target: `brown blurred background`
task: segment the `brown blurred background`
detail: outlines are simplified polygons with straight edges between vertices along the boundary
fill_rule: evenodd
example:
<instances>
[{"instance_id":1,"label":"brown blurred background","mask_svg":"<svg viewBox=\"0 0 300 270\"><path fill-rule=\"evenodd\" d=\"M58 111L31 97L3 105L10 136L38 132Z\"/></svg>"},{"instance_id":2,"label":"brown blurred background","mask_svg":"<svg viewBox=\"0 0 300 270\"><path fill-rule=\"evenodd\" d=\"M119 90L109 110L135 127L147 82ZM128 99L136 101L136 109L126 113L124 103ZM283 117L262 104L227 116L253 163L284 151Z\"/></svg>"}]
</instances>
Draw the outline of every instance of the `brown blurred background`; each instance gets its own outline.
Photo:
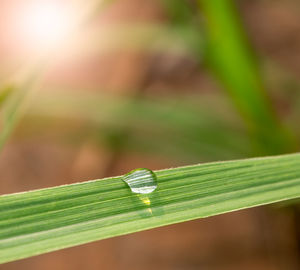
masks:
<instances>
[{"instance_id":1,"label":"brown blurred background","mask_svg":"<svg viewBox=\"0 0 300 270\"><path fill-rule=\"evenodd\" d=\"M168 10L159 0L115 0L106 2L104 7L91 15L68 42L47 59L47 66L38 84L38 89L29 101L0 156L0 194L23 191L123 174L134 168L143 167L158 169L208 161L250 157L262 154L252 147L252 139L243 120L211 69L204 51L193 51L193 47L183 41L191 37L191 44L205 47L205 37L194 42L193 38L196 32L186 33L178 26L178 22L170 23L172 19ZM101 241L2 265L0 269L208 269L300 269L300 226L297 206L277 204L169 226ZM300 2L296 0L275 1L267 0L241 0L235 2L242 25L259 62L260 71L272 104L280 118L296 137L300 134ZM5 87L20 81L21 85L38 55L38 46L32 41L24 42L17 31L18 13L26 1L0 1L0 79ZM194 14L202 35L201 24L205 17L200 11ZM186 1L189 6L196 6L195 1ZM225 133L221 135L216 128L223 128Z\"/></svg>"}]
</instances>

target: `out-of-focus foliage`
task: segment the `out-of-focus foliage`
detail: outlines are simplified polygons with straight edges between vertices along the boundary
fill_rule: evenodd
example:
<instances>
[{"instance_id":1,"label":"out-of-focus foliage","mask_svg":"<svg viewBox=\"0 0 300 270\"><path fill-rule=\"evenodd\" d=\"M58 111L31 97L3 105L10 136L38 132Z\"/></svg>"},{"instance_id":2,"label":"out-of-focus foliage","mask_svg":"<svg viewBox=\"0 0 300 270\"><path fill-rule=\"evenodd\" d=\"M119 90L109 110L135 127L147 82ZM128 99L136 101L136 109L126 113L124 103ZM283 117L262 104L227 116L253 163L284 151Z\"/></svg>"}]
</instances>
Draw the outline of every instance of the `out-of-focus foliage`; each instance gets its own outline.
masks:
<instances>
[{"instance_id":1,"label":"out-of-focus foliage","mask_svg":"<svg viewBox=\"0 0 300 270\"><path fill-rule=\"evenodd\" d=\"M296 149L295 143L274 112L267 96L256 58L247 41L246 35L232 1L221 0L213 1L195 1L162 0L161 4L167 14L169 21L154 25L148 24L134 24L125 26L117 25L106 29L113 30L109 40L97 41L97 35L93 31L93 36L89 42L100 47L118 51L121 47L133 50L140 50L144 48L148 52L159 47L162 53L167 52L172 43L187 52L191 51L190 57L194 57L197 63L203 63L210 67L229 94L244 118L244 124L239 120L238 126L227 121L227 112L217 114L211 119L212 112L216 107L202 107L206 101L204 96L198 95L186 100L183 106L169 105L164 102L159 106L157 101L147 101L147 97L140 95L127 98L126 106L112 105L118 103L116 96L108 102L115 109L105 113L107 106L99 107L99 114L109 116L110 121L95 130L102 138L107 137L107 143L113 148L116 141L120 148L120 141L126 141L125 145L145 151L151 149L174 154L182 158L183 152L185 157L201 158L205 160L229 158L287 152ZM1 135L1 145L5 142L19 117L16 112L26 98L27 86L13 99L4 107ZM79 99L85 100L83 112L90 119L97 117L88 100L88 94L81 90ZM47 114L55 114L60 117L59 113L62 102L55 104L47 109ZM194 111L189 110L189 101L195 98L199 99L198 105L204 110ZM45 102L42 94L36 101L36 107ZM104 6L114 5L114 1L108 1ZM94 98L102 100L102 94ZM123 119L118 122L111 119ZM182 150L173 152L177 148ZM242 129L242 135L238 130ZM117 141L111 138L119 138ZM153 120L149 121L152 116Z\"/></svg>"},{"instance_id":2,"label":"out-of-focus foliage","mask_svg":"<svg viewBox=\"0 0 300 270\"><path fill-rule=\"evenodd\" d=\"M9 85L10 86L5 86L1 88L0 93L0 109L2 105L3 106L4 103L12 92L13 92L14 87Z\"/></svg>"},{"instance_id":3,"label":"out-of-focus foliage","mask_svg":"<svg viewBox=\"0 0 300 270\"><path fill-rule=\"evenodd\" d=\"M200 0L201 7L206 18L205 27L207 36L208 52L207 58L214 71L221 80L235 102L246 119L252 133L263 153L280 153L292 150L294 146L291 138L281 125L275 115L266 94L257 61L248 43L238 15L231 1L221 0L212 1L206 0Z\"/></svg>"},{"instance_id":4,"label":"out-of-focus foliage","mask_svg":"<svg viewBox=\"0 0 300 270\"><path fill-rule=\"evenodd\" d=\"M61 91L55 91L47 95L43 93L36 98L40 101L34 104L28 111L28 117L25 125L32 125L32 129L38 117L46 117L50 119L56 117L72 120L78 119L92 124L94 129L94 137L101 138L102 143L108 143L112 148L121 147L126 151L136 151L169 156L179 160L210 160L236 158L256 155L251 150L251 140L246 131L240 118L233 113L229 114L230 108L226 111L227 106L226 99L210 94L192 97L136 99L105 95L74 93L71 97ZM55 124L39 127L48 131L56 130ZM78 132L69 133L70 137ZM91 134L87 127L86 134ZM55 111L50 109L55 107Z\"/></svg>"}]
</instances>

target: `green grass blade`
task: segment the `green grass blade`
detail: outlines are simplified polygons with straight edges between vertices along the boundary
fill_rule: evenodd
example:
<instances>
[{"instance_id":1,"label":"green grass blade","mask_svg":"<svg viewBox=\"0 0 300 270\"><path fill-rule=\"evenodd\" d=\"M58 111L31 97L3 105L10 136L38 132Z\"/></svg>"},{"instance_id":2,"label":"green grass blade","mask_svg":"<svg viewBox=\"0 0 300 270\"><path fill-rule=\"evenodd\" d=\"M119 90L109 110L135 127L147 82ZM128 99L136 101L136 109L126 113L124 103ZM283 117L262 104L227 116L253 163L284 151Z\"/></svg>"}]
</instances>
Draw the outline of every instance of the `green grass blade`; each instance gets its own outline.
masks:
<instances>
[{"instance_id":1,"label":"green grass blade","mask_svg":"<svg viewBox=\"0 0 300 270\"><path fill-rule=\"evenodd\" d=\"M75 93L68 95L62 91L52 91L50 95L44 92L37 96L38 102L33 103L27 113L24 125L33 131L37 118L43 119L43 126L39 126L40 130L33 132L33 136L42 132L49 133L57 128L51 119L55 118L70 121L81 118L85 123L91 123L94 127L91 131L81 130L84 132L93 133L96 140L109 146L115 144L115 139L111 145L110 139L118 137L122 142L122 149L150 154L162 155L192 162L197 161L209 161L235 159L256 156L251 147L251 139L248 137L242 122L236 115L231 112L226 100L222 97L210 94L193 97L172 97L156 99L141 99L137 101L131 98L119 97L114 95ZM70 130L69 138L78 133ZM53 123L51 127L48 122Z\"/></svg>"},{"instance_id":2,"label":"green grass blade","mask_svg":"<svg viewBox=\"0 0 300 270\"><path fill-rule=\"evenodd\" d=\"M5 85L4 87L0 88L0 109L8 98L13 92L14 91L14 87L11 85Z\"/></svg>"},{"instance_id":3,"label":"green grass blade","mask_svg":"<svg viewBox=\"0 0 300 270\"><path fill-rule=\"evenodd\" d=\"M1 123L0 138L0 151L1 151L22 116L28 105L32 97L32 94L36 87L39 77L40 71L34 70L24 81L17 86L12 86L8 91L7 95L3 97L3 102L1 107L0 116Z\"/></svg>"},{"instance_id":4,"label":"green grass blade","mask_svg":"<svg viewBox=\"0 0 300 270\"><path fill-rule=\"evenodd\" d=\"M147 197L133 194L120 177L116 177L9 195L0 196L0 262L2 263L97 240L139 231L174 223L205 217L256 206L300 197L300 153L282 156L202 164L191 166L156 171L158 188Z\"/></svg>"},{"instance_id":5,"label":"green grass blade","mask_svg":"<svg viewBox=\"0 0 300 270\"><path fill-rule=\"evenodd\" d=\"M274 112L266 93L264 84L260 73L259 66L249 44L238 13L235 9L233 1L223 0L198 0L201 8L206 19L205 27L207 40L207 57L208 61L216 75L218 76L247 121L251 131L255 136L258 142L258 147L261 148L262 153L270 153L277 154L290 151L296 147L291 136L288 133L281 125Z\"/></svg>"}]
</instances>

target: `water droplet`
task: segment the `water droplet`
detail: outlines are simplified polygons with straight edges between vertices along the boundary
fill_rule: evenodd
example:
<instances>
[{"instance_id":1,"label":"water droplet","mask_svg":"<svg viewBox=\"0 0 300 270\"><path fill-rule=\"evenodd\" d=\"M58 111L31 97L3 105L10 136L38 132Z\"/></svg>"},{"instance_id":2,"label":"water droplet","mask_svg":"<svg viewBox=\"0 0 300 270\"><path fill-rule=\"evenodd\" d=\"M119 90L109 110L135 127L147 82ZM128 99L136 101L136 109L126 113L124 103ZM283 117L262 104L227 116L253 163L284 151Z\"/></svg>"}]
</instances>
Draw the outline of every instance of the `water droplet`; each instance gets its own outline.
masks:
<instances>
[{"instance_id":1,"label":"water droplet","mask_svg":"<svg viewBox=\"0 0 300 270\"><path fill-rule=\"evenodd\" d=\"M142 168L138 169L136 169L130 172L123 177L123 180L127 183L133 193L146 194L153 192L157 187L157 185L156 176L154 172L148 169Z\"/></svg>"}]
</instances>

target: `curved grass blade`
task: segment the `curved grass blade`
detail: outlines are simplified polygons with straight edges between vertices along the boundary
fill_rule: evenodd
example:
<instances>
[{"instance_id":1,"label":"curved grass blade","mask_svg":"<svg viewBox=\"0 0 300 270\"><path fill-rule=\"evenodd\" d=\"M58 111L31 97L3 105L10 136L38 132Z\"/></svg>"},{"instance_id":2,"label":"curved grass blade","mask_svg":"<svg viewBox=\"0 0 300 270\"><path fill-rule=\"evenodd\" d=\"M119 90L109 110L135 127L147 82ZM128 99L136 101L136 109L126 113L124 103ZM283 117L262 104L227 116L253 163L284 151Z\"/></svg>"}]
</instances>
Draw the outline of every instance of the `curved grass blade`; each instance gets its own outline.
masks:
<instances>
[{"instance_id":1,"label":"curved grass blade","mask_svg":"<svg viewBox=\"0 0 300 270\"><path fill-rule=\"evenodd\" d=\"M207 42L207 58L212 68L230 94L233 100L246 120L250 130L255 137L258 143L257 147L265 154L279 154L289 152L297 147L296 143L290 133L285 129L275 113L270 101L267 95L257 61L251 49L244 30L233 1L223 0L209 1L211 0L198 0L206 21L205 27Z\"/></svg>"},{"instance_id":2,"label":"curved grass blade","mask_svg":"<svg viewBox=\"0 0 300 270\"><path fill-rule=\"evenodd\" d=\"M8 98L13 92L14 91L14 87L11 85L5 85L4 87L0 88L0 109Z\"/></svg>"},{"instance_id":3,"label":"curved grass blade","mask_svg":"<svg viewBox=\"0 0 300 270\"><path fill-rule=\"evenodd\" d=\"M89 242L179 222L216 215L237 210L300 197L300 153L282 156L202 164L156 171L158 187L154 192L145 197L132 193L121 177L115 177L9 195L0 196L0 262L3 263Z\"/></svg>"},{"instance_id":4,"label":"curved grass blade","mask_svg":"<svg viewBox=\"0 0 300 270\"><path fill-rule=\"evenodd\" d=\"M230 111L225 100L221 97L207 95L203 96L195 102L190 101L193 98L141 99L137 102L130 98L97 94L75 93L71 96L65 94L61 91L52 91L50 95L44 92L36 98L40 101L33 104L27 112L26 126L31 125L36 117L43 117L45 125L41 128L46 132L57 129L48 125L49 119L54 117L68 120L81 119L94 125L95 138L101 142L108 144L111 137L122 140L123 149L145 153L161 154L173 158L178 156L182 160L188 159L191 163L196 160L207 161L235 159L245 157L258 156L252 151L251 141L238 117ZM123 129L130 130L124 137ZM222 110L218 111L221 106Z\"/></svg>"},{"instance_id":5,"label":"curved grass blade","mask_svg":"<svg viewBox=\"0 0 300 270\"><path fill-rule=\"evenodd\" d=\"M36 78L36 74L32 75L24 84L18 87L14 87L12 93L6 97L2 107L1 108L1 115L0 113L1 121L2 126L0 132L0 152L8 139L23 113L29 101L31 92L35 89L36 84L37 80Z\"/></svg>"}]
</instances>

